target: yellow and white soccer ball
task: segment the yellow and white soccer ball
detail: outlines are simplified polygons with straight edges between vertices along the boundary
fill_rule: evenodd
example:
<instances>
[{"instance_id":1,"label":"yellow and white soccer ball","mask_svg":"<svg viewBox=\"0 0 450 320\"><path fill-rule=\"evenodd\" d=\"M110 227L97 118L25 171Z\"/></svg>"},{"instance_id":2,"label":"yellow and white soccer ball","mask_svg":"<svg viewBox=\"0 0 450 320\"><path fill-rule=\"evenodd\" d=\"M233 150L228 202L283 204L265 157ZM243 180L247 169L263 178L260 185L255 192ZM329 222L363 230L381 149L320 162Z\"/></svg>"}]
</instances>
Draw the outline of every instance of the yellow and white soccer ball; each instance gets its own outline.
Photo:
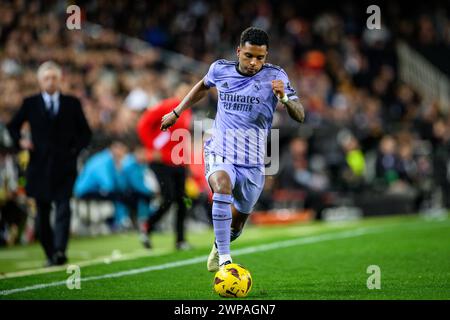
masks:
<instances>
[{"instance_id":1,"label":"yellow and white soccer ball","mask_svg":"<svg viewBox=\"0 0 450 320\"><path fill-rule=\"evenodd\" d=\"M249 271L243 266L235 263L231 263L220 268L218 272L215 274L214 281L214 289L216 293L223 297L230 297L239 298L246 297L251 290L253 284L251 275Z\"/></svg>"}]
</instances>

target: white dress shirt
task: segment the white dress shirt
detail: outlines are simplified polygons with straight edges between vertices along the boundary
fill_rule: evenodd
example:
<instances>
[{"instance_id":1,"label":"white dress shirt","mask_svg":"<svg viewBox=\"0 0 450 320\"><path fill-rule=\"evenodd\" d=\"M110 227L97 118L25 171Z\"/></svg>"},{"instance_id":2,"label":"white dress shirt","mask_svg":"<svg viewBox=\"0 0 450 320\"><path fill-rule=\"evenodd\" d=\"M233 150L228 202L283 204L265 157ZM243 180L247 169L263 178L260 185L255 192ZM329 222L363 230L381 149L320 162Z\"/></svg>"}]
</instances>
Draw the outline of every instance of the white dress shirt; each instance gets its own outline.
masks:
<instances>
[{"instance_id":1,"label":"white dress shirt","mask_svg":"<svg viewBox=\"0 0 450 320\"><path fill-rule=\"evenodd\" d=\"M60 93L58 91L51 95L46 92L42 92L42 96L44 100L46 107L47 111L49 111L50 105L50 101L53 101L54 111L54 115L56 115L58 113L59 109L59 97Z\"/></svg>"}]
</instances>

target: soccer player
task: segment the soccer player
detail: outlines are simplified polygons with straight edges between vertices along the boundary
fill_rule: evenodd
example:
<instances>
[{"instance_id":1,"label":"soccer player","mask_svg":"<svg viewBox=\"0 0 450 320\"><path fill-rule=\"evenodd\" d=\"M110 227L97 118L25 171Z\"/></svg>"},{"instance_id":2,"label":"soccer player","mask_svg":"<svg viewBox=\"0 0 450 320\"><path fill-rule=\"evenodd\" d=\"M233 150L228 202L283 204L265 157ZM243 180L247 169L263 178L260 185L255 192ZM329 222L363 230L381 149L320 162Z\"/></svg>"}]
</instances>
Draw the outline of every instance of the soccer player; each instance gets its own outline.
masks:
<instances>
[{"instance_id":1,"label":"soccer player","mask_svg":"<svg viewBox=\"0 0 450 320\"><path fill-rule=\"evenodd\" d=\"M239 237L246 221L260 195L264 185L264 166L265 140L270 130L274 111L279 101L285 106L290 117L301 123L305 118L304 109L294 89L290 86L288 76L282 68L266 63L268 53L269 39L266 32L258 28L250 27L242 32L237 52L238 61L218 60L212 63L206 76L194 86L177 107L162 117L161 130L166 130L175 123L183 111L189 108L205 96L210 88L216 87L218 92L218 105L211 138L205 142L205 164L206 178L213 193L212 221L215 235L215 242L208 258L207 267L208 271L215 272L222 266L231 263L230 242Z\"/></svg>"}]
</instances>

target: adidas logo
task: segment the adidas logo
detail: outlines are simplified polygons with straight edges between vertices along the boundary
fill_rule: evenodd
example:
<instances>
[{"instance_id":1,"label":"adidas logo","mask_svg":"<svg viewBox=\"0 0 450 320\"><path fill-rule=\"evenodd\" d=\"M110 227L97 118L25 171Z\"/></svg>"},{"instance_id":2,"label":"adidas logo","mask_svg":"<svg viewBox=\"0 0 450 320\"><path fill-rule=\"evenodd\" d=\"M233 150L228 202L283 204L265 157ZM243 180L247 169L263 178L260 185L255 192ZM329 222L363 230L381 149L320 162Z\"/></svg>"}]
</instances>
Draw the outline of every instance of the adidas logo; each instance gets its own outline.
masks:
<instances>
[{"instance_id":1,"label":"adidas logo","mask_svg":"<svg viewBox=\"0 0 450 320\"><path fill-rule=\"evenodd\" d=\"M224 88L228 89L229 87L227 82L226 82L222 84L222 88Z\"/></svg>"}]
</instances>

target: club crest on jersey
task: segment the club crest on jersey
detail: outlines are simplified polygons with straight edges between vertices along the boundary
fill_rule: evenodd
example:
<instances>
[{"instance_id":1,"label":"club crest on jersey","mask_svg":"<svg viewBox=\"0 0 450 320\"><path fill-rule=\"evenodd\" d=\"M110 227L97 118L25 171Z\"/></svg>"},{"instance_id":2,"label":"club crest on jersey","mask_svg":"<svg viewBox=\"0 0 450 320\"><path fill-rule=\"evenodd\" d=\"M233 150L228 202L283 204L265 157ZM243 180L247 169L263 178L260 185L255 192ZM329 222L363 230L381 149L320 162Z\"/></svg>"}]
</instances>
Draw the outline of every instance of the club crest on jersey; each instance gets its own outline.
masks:
<instances>
[{"instance_id":1,"label":"club crest on jersey","mask_svg":"<svg viewBox=\"0 0 450 320\"><path fill-rule=\"evenodd\" d=\"M257 91L259 91L261 89L261 85L260 81L255 81L254 85L254 89Z\"/></svg>"}]
</instances>

